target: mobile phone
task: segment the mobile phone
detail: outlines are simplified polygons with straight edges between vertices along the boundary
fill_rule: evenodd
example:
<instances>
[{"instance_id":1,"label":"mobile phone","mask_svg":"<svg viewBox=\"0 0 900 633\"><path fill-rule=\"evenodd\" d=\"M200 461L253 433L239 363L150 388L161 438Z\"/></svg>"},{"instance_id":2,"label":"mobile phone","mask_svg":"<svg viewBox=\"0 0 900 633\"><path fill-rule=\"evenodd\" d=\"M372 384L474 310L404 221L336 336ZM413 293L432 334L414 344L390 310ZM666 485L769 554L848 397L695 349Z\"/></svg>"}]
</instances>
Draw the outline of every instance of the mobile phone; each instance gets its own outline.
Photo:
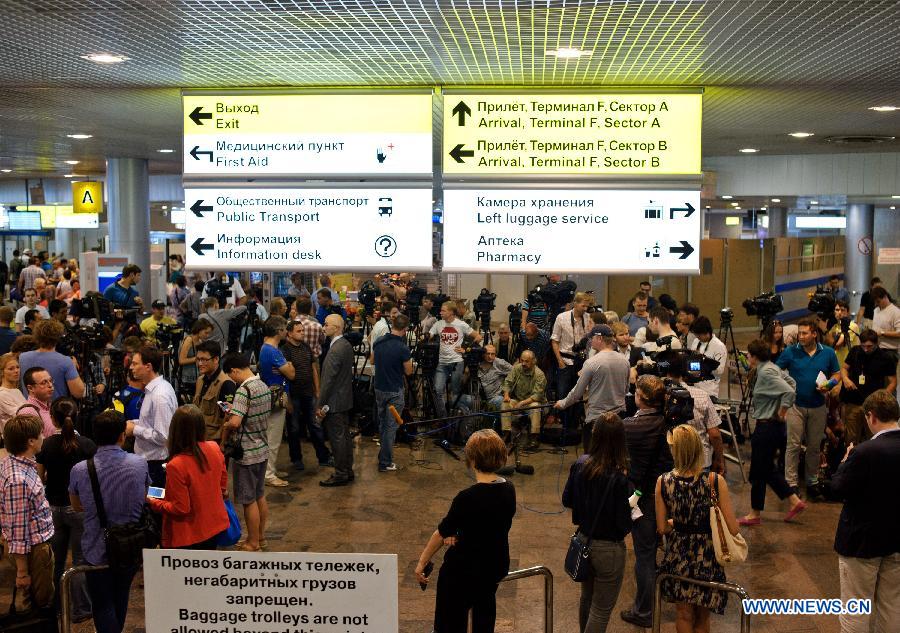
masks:
<instances>
[{"instance_id":1,"label":"mobile phone","mask_svg":"<svg viewBox=\"0 0 900 633\"><path fill-rule=\"evenodd\" d=\"M150 486L148 489L147 496L151 498L157 499L161 499L165 498L165 488Z\"/></svg>"},{"instance_id":2,"label":"mobile phone","mask_svg":"<svg viewBox=\"0 0 900 633\"><path fill-rule=\"evenodd\" d=\"M433 570L434 566L433 562L429 561L426 565L423 571L423 575L427 578L429 577ZM427 587L426 583L420 583L419 584L422 591L425 591Z\"/></svg>"},{"instance_id":3,"label":"mobile phone","mask_svg":"<svg viewBox=\"0 0 900 633\"><path fill-rule=\"evenodd\" d=\"M230 410L231 406L230 404L224 401L217 401L218 406L225 412L227 412Z\"/></svg>"}]
</instances>

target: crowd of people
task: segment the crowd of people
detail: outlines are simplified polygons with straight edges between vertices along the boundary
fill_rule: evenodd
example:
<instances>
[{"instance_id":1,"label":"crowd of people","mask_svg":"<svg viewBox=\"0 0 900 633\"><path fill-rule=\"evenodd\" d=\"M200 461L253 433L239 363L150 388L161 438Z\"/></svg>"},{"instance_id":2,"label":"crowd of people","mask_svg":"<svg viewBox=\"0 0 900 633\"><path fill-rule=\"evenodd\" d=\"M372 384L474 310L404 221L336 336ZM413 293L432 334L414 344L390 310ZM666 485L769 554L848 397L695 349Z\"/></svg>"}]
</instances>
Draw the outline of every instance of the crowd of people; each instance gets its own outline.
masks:
<instances>
[{"instance_id":1,"label":"crowd of people","mask_svg":"<svg viewBox=\"0 0 900 633\"><path fill-rule=\"evenodd\" d=\"M652 295L644 283L622 315L596 307L591 293L579 292L556 311L533 300L523 305L521 327L484 331L465 302L426 294L416 315L405 304L402 284L378 298L373 313L355 315L367 340L350 342L351 318L325 275L311 293L296 274L287 293L264 306L254 292L223 272L192 281L175 266L168 298L150 302L151 313L130 330L118 323L104 330L107 346L124 348L124 359L85 364L82 358L58 351L68 329L80 324L65 302L77 297L77 263L37 256L15 272L13 300L23 305L0 308L0 420L7 455L0 464L0 528L16 566L16 584L32 606L57 605L59 580L68 563L106 564L103 524L139 521L147 507L159 518L162 547L213 549L229 523L225 501L230 498L242 511L246 534L235 547L248 553L268 549L266 487L286 488L289 473L307 470L302 444L305 436L321 470L332 469L318 484L329 488L354 484L353 408L360 355L373 367L371 385L378 430L378 473L397 472L394 450L398 425L411 393L406 378L423 368L413 349L432 341L435 353L432 388L435 418L465 415L476 407L488 426L464 437L466 462L475 472L476 485L459 493L422 552L415 570L419 582L428 583L428 564L442 546L448 547L437 581L435 632L457 632L471 611L474 631L494 631L496 586L509 570L508 533L516 511L515 489L497 472L505 463L515 424L528 436L527 448L538 449L544 426L584 427L584 454L572 465L562 498L580 532L590 540L591 575L582 585L579 620L582 632L605 631L624 578L626 535L634 542L635 599L619 617L638 626L650 626L657 575L662 572L712 582L726 579L712 544L709 498L716 497L729 532L761 525L767 486L788 503L786 522L805 511L811 498L833 495L846 501L837 538L843 597L874 597L880 617L898 617L896 599L878 581L900 573L900 552L895 539L875 535L873 488L896 472L900 454L895 393L900 312L881 285L871 287L872 318L845 326L849 311L838 297L833 318L801 320L792 343L777 320L751 345L751 511L738 519L725 477L724 451L716 403L729 353L698 306ZM73 585L73 619L93 617L98 633L121 632L136 566L86 574ZM677 604L677 631L709 631L711 613L723 613L727 600L724 593L673 580L662 585L665 598ZM129 264L103 294L117 310L141 310L140 268ZM690 394L693 411L684 424L672 424L666 414L666 393L674 386ZM675 358L680 349L703 355L719 363L697 382ZM244 329L235 350L231 322L253 313L261 334L255 345ZM171 326L188 331L174 351L160 344L160 333ZM900 527L893 507L876 524ZM125 384L112 385L113 363L121 363ZM166 489L164 498L147 498L149 485ZM38 298L48 298L49 286L56 286L43 314ZM666 554L658 565L656 553L662 535ZM475 379L478 398L462 390Z\"/></svg>"}]
</instances>

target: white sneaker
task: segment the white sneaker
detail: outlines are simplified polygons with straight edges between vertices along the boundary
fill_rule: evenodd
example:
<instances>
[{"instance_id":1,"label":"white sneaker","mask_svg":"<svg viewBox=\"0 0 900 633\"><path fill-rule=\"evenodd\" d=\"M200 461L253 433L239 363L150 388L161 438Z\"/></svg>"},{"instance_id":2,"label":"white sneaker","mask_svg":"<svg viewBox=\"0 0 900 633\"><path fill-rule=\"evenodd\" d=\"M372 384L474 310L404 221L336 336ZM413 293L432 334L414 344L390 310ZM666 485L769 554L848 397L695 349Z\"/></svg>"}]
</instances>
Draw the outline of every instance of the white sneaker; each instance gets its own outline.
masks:
<instances>
[{"instance_id":1,"label":"white sneaker","mask_svg":"<svg viewBox=\"0 0 900 633\"><path fill-rule=\"evenodd\" d=\"M395 463L391 463L391 464L385 467L379 467L379 472L393 472L398 470L398 468L396 464Z\"/></svg>"},{"instance_id":2,"label":"white sneaker","mask_svg":"<svg viewBox=\"0 0 900 633\"><path fill-rule=\"evenodd\" d=\"M277 471L276 469L275 476L281 478L285 478L289 476L289 473L285 471Z\"/></svg>"},{"instance_id":3,"label":"white sneaker","mask_svg":"<svg viewBox=\"0 0 900 633\"><path fill-rule=\"evenodd\" d=\"M276 487L285 487L289 485L289 483L280 478L276 476L277 477L266 478L265 485Z\"/></svg>"}]
</instances>

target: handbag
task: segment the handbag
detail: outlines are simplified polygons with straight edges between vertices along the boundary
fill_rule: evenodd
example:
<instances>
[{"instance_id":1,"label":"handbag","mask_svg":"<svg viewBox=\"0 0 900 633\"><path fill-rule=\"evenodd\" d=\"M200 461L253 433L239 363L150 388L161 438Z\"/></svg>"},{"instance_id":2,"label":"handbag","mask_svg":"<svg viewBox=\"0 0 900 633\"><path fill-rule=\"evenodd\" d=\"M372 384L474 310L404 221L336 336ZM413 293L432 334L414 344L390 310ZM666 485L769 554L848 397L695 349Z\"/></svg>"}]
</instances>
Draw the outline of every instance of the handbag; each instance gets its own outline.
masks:
<instances>
[{"instance_id":1,"label":"handbag","mask_svg":"<svg viewBox=\"0 0 900 633\"><path fill-rule=\"evenodd\" d=\"M55 607L36 608L23 612L17 612L16 601L18 588L14 584L10 607L8 613L0 617L0 630L4 633L58 633L58 621Z\"/></svg>"},{"instance_id":2,"label":"handbag","mask_svg":"<svg viewBox=\"0 0 900 633\"><path fill-rule=\"evenodd\" d=\"M564 567L567 574L576 582L584 582L592 572L589 558L592 538L581 533L579 527L571 536L566 554ZM593 534L597 526L604 505L612 486L614 474L610 476L589 533Z\"/></svg>"},{"instance_id":3,"label":"handbag","mask_svg":"<svg viewBox=\"0 0 900 633\"><path fill-rule=\"evenodd\" d=\"M229 526L217 535L215 542L218 547L229 547L235 545L241 537L241 527L239 518L233 504L230 499L225 499L224 504L229 520Z\"/></svg>"},{"instance_id":4,"label":"handbag","mask_svg":"<svg viewBox=\"0 0 900 633\"><path fill-rule=\"evenodd\" d=\"M719 504L718 493L718 479L714 473L709 474L709 484L711 497L710 510L710 523L712 539L715 551L715 556L718 563L722 566L746 561L748 553L748 544L740 533L736 535L731 534L724 522Z\"/></svg>"},{"instance_id":5,"label":"handbag","mask_svg":"<svg viewBox=\"0 0 900 633\"><path fill-rule=\"evenodd\" d=\"M113 569L129 569L142 565L143 548L154 549L160 544L159 528L145 504L140 517L137 521L121 524L110 524L106 515L94 459L86 460L99 522L103 533L109 567Z\"/></svg>"}]
</instances>

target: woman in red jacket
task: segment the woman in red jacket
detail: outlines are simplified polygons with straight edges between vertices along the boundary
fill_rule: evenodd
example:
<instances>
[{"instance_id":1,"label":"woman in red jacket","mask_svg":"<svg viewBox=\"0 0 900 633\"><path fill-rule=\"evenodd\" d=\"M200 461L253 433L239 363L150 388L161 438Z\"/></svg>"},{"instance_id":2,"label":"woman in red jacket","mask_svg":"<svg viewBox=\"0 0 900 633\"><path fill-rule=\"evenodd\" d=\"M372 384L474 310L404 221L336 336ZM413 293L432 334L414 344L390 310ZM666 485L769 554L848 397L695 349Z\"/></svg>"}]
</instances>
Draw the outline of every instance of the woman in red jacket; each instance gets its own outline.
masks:
<instances>
[{"instance_id":1,"label":"woman in red jacket","mask_svg":"<svg viewBox=\"0 0 900 633\"><path fill-rule=\"evenodd\" d=\"M227 493L227 474L224 457L217 443L203 440L205 436L205 423L200 411L195 405L186 405L178 408L173 416L169 429L168 446L170 458L166 468L166 487L164 499L149 499L152 509L162 515L162 548L175 548L214 550L217 535L230 525L223 498Z\"/></svg>"}]
</instances>

